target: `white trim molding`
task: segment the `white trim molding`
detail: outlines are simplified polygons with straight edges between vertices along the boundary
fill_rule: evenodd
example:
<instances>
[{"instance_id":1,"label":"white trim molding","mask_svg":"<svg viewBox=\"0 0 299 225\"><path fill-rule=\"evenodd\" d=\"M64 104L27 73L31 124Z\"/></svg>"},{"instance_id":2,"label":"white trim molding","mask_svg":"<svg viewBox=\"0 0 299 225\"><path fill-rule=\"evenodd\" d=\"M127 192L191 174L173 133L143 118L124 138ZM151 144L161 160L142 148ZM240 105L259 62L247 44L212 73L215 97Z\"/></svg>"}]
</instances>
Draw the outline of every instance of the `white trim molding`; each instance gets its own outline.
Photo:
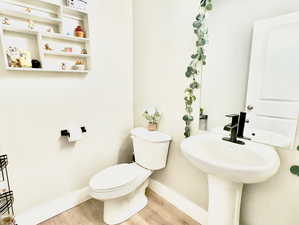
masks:
<instances>
[{"instance_id":1,"label":"white trim molding","mask_svg":"<svg viewBox=\"0 0 299 225\"><path fill-rule=\"evenodd\" d=\"M62 213L90 199L89 188L85 186L85 188L72 192L62 197L43 204L37 206L22 213L17 215L16 218L17 222L22 225L35 225L49 219ZM207 211L183 196L161 183L155 180L151 179L149 187L155 192L172 204L177 208L189 216L202 225L208 225L208 215Z\"/></svg>"},{"instance_id":2,"label":"white trim molding","mask_svg":"<svg viewBox=\"0 0 299 225\"><path fill-rule=\"evenodd\" d=\"M20 214L16 216L16 220L18 224L25 225L34 225L40 223L57 215L78 205L90 199L91 198L89 194L89 189L90 188L86 187L85 188L72 192L62 197L43 204L39 205Z\"/></svg>"},{"instance_id":3,"label":"white trim molding","mask_svg":"<svg viewBox=\"0 0 299 225\"><path fill-rule=\"evenodd\" d=\"M163 184L155 180L151 179L150 186L149 184L150 189L151 189L162 197L169 202L189 216L202 225L207 225L208 223L208 212L204 209L175 191L171 189Z\"/></svg>"}]
</instances>

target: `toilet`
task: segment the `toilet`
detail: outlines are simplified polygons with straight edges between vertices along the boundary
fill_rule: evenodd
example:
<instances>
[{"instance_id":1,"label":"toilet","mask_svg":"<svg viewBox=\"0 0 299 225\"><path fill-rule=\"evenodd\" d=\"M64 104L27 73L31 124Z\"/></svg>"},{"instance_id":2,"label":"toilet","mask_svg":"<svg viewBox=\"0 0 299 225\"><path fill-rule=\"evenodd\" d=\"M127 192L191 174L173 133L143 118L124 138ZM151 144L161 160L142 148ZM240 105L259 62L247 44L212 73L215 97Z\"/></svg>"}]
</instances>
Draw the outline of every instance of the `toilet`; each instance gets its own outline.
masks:
<instances>
[{"instance_id":1,"label":"toilet","mask_svg":"<svg viewBox=\"0 0 299 225\"><path fill-rule=\"evenodd\" d=\"M149 176L156 170L164 169L166 166L169 144L171 140L170 136L158 131L149 131L144 128L134 128L131 132L131 137L133 142L134 154L136 163L127 163L115 165L105 169L94 175L89 182L90 194L93 198L100 200L104 202L104 214L103 218L105 223L111 225L118 224L123 222L141 210L147 205L148 201L145 191L149 184Z\"/></svg>"}]
</instances>

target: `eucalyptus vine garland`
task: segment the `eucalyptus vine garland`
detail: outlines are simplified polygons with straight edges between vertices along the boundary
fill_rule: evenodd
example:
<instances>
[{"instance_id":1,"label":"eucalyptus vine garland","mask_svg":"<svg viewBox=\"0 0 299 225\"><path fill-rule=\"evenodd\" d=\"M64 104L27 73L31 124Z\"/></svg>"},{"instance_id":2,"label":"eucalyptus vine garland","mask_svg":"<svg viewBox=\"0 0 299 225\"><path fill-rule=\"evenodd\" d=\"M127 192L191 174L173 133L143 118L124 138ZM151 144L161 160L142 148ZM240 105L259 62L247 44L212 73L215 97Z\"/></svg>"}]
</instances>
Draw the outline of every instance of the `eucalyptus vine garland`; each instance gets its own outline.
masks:
<instances>
[{"instance_id":1,"label":"eucalyptus vine garland","mask_svg":"<svg viewBox=\"0 0 299 225\"><path fill-rule=\"evenodd\" d=\"M191 56L191 61L186 71L185 76L189 79L191 83L189 85L185 90L185 98L184 96L185 104L185 108L186 114L182 117L185 122L185 129L184 136L188 138L191 134L191 124L194 119L192 115L193 110L192 105L196 101L195 90L200 88L199 78L202 74L203 70L203 66L206 65L206 58L205 47L208 41L208 30L206 22L206 12L212 10L212 0L201 0L199 13L196 17L196 19L193 24L194 32L197 37L196 46L196 50Z\"/></svg>"}]
</instances>

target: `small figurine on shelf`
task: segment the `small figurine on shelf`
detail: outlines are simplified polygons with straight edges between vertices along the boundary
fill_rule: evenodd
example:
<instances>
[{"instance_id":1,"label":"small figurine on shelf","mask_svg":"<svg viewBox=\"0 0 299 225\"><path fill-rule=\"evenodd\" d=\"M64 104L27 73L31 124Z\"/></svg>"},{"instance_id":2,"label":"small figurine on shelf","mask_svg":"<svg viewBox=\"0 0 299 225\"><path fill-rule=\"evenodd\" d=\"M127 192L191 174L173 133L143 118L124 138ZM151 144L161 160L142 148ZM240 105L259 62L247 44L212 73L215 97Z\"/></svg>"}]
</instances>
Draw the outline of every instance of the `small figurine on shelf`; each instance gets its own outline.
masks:
<instances>
[{"instance_id":1,"label":"small figurine on shelf","mask_svg":"<svg viewBox=\"0 0 299 225\"><path fill-rule=\"evenodd\" d=\"M87 49L86 48L82 48L81 53L82 54L88 54L87 51Z\"/></svg>"},{"instance_id":2,"label":"small figurine on shelf","mask_svg":"<svg viewBox=\"0 0 299 225\"><path fill-rule=\"evenodd\" d=\"M29 7L25 9L26 12L30 14L32 12L32 8Z\"/></svg>"},{"instance_id":3,"label":"small figurine on shelf","mask_svg":"<svg viewBox=\"0 0 299 225\"><path fill-rule=\"evenodd\" d=\"M83 60L77 60L75 63L75 65L73 67L74 70L84 70L85 69L85 65Z\"/></svg>"},{"instance_id":4,"label":"small figurine on shelf","mask_svg":"<svg viewBox=\"0 0 299 225\"><path fill-rule=\"evenodd\" d=\"M16 47L14 47L10 46L6 51L6 53L8 61L8 66L11 67L21 67L20 60L21 55L20 50Z\"/></svg>"},{"instance_id":5,"label":"small figurine on shelf","mask_svg":"<svg viewBox=\"0 0 299 225\"><path fill-rule=\"evenodd\" d=\"M16 223L16 222L13 216L9 215L7 216L1 217L0 221L0 225L15 225Z\"/></svg>"},{"instance_id":6,"label":"small figurine on shelf","mask_svg":"<svg viewBox=\"0 0 299 225\"><path fill-rule=\"evenodd\" d=\"M63 62L61 64L61 70L66 70L67 68L66 69L66 64L67 63Z\"/></svg>"},{"instance_id":7,"label":"small figurine on shelf","mask_svg":"<svg viewBox=\"0 0 299 225\"><path fill-rule=\"evenodd\" d=\"M75 36L77 37L84 38L85 37L85 33L81 26L77 26L75 30Z\"/></svg>"},{"instance_id":8,"label":"small figurine on shelf","mask_svg":"<svg viewBox=\"0 0 299 225\"><path fill-rule=\"evenodd\" d=\"M2 24L5 25L11 25L11 23L8 17L4 17L2 21Z\"/></svg>"},{"instance_id":9,"label":"small figurine on shelf","mask_svg":"<svg viewBox=\"0 0 299 225\"><path fill-rule=\"evenodd\" d=\"M34 24L33 20L29 19L28 22L28 28L33 30L35 28L35 24Z\"/></svg>"},{"instance_id":10,"label":"small figurine on shelf","mask_svg":"<svg viewBox=\"0 0 299 225\"><path fill-rule=\"evenodd\" d=\"M31 53L28 51L22 50L20 53L20 61L21 67L26 68L28 68L32 67L31 60Z\"/></svg>"},{"instance_id":11,"label":"small figurine on shelf","mask_svg":"<svg viewBox=\"0 0 299 225\"><path fill-rule=\"evenodd\" d=\"M73 52L73 48L71 47L65 47L63 50L64 52L71 53Z\"/></svg>"},{"instance_id":12,"label":"small figurine on shelf","mask_svg":"<svg viewBox=\"0 0 299 225\"><path fill-rule=\"evenodd\" d=\"M54 50L48 45L50 44L46 43L44 47L46 49L44 50L50 51Z\"/></svg>"},{"instance_id":13,"label":"small figurine on shelf","mask_svg":"<svg viewBox=\"0 0 299 225\"><path fill-rule=\"evenodd\" d=\"M31 61L32 65L32 68L41 68L42 66L41 67L41 62L40 61L36 59L32 59Z\"/></svg>"},{"instance_id":14,"label":"small figurine on shelf","mask_svg":"<svg viewBox=\"0 0 299 225\"><path fill-rule=\"evenodd\" d=\"M54 29L51 27L50 26L47 30L47 32L52 33L54 32Z\"/></svg>"}]
</instances>

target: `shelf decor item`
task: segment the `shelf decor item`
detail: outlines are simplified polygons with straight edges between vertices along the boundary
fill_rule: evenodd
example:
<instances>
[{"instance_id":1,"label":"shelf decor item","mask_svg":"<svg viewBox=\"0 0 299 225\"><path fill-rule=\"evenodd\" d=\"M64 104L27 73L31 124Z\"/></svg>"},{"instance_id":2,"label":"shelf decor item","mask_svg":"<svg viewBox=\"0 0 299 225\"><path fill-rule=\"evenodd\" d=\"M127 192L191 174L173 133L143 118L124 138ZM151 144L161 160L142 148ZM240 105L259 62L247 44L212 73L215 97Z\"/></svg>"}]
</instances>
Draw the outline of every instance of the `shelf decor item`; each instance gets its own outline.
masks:
<instances>
[{"instance_id":1,"label":"shelf decor item","mask_svg":"<svg viewBox=\"0 0 299 225\"><path fill-rule=\"evenodd\" d=\"M39 69L43 66L41 66L41 62L40 61L36 59L32 59L31 64L32 64L32 68L36 68Z\"/></svg>"},{"instance_id":2,"label":"shelf decor item","mask_svg":"<svg viewBox=\"0 0 299 225\"><path fill-rule=\"evenodd\" d=\"M5 25L11 25L11 23L8 17L4 17L2 21L2 24Z\"/></svg>"},{"instance_id":3,"label":"shelf decor item","mask_svg":"<svg viewBox=\"0 0 299 225\"><path fill-rule=\"evenodd\" d=\"M6 53L8 61L8 66L11 67L21 67L20 60L20 52L18 48L16 47L14 47L10 46L6 51Z\"/></svg>"},{"instance_id":4,"label":"shelf decor item","mask_svg":"<svg viewBox=\"0 0 299 225\"><path fill-rule=\"evenodd\" d=\"M61 70L66 70L67 68L65 67L67 67L65 62L62 62L61 65Z\"/></svg>"},{"instance_id":5,"label":"shelf decor item","mask_svg":"<svg viewBox=\"0 0 299 225\"><path fill-rule=\"evenodd\" d=\"M32 8L29 7L25 9L25 13L26 11L29 15L32 11Z\"/></svg>"},{"instance_id":6,"label":"shelf decor item","mask_svg":"<svg viewBox=\"0 0 299 225\"><path fill-rule=\"evenodd\" d=\"M34 20L29 19L28 22L28 27L29 29L34 30L35 26L34 22L32 21Z\"/></svg>"},{"instance_id":7,"label":"shelf decor item","mask_svg":"<svg viewBox=\"0 0 299 225\"><path fill-rule=\"evenodd\" d=\"M81 60L77 60L74 66L73 67L74 70L84 70L85 68L85 66L84 61Z\"/></svg>"},{"instance_id":8,"label":"shelf decor item","mask_svg":"<svg viewBox=\"0 0 299 225\"><path fill-rule=\"evenodd\" d=\"M51 27L50 26L47 30L47 32L52 33L54 33L54 29Z\"/></svg>"},{"instance_id":9,"label":"shelf decor item","mask_svg":"<svg viewBox=\"0 0 299 225\"><path fill-rule=\"evenodd\" d=\"M50 51L54 50L53 49L53 47L52 49L48 43L47 42L44 46L45 50Z\"/></svg>"},{"instance_id":10,"label":"shelf decor item","mask_svg":"<svg viewBox=\"0 0 299 225\"><path fill-rule=\"evenodd\" d=\"M87 9L88 4L87 0L66 0L66 5L69 7L80 10L84 10L83 11Z\"/></svg>"},{"instance_id":11,"label":"shelf decor item","mask_svg":"<svg viewBox=\"0 0 299 225\"><path fill-rule=\"evenodd\" d=\"M63 50L64 52L71 53L73 52L73 48L71 47L65 47Z\"/></svg>"},{"instance_id":12,"label":"shelf decor item","mask_svg":"<svg viewBox=\"0 0 299 225\"><path fill-rule=\"evenodd\" d=\"M158 124L160 120L161 116L161 114L156 108L152 107L150 107L144 111L143 115L148 122L148 130L151 131L156 131L158 128Z\"/></svg>"},{"instance_id":13,"label":"shelf decor item","mask_svg":"<svg viewBox=\"0 0 299 225\"><path fill-rule=\"evenodd\" d=\"M28 68L32 67L31 60L31 53L28 51L20 51L20 64L22 68Z\"/></svg>"},{"instance_id":14,"label":"shelf decor item","mask_svg":"<svg viewBox=\"0 0 299 225\"><path fill-rule=\"evenodd\" d=\"M81 51L81 54L88 54L87 49L83 48Z\"/></svg>"},{"instance_id":15,"label":"shelf decor item","mask_svg":"<svg viewBox=\"0 0 299 225\"><path fill-rule=\"evenodd\" d=\"M81 26L77 26L75 30L75 36L77 37L84 38L85 37L85 33Z\"/></svg>"}]
</instances>

